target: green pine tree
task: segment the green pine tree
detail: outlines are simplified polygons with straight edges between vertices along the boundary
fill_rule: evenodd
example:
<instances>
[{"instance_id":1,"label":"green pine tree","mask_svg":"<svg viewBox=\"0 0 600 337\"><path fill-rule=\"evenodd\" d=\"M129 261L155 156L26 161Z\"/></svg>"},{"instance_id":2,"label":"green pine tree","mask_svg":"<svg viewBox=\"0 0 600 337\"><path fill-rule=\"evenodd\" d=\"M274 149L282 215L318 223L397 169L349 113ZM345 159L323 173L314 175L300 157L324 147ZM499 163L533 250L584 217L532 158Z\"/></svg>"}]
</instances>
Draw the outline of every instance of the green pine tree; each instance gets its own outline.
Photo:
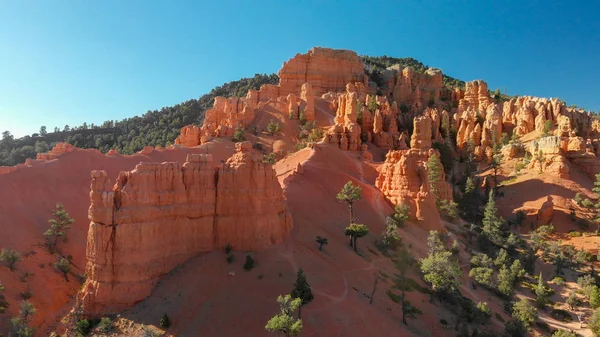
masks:
<instances>
[{"instance_id":1,"label":"green pine tree","mask_svg":"<svg viewBox=\"0 0 600 337\"><path fill-rule=\"evenodd\" d=\"M301 300L301 304L299 308L298 315L301 319L301 310L303 306L309 303L314 299L314 295L312 293L311 288L306 279L306 276L301 268L297 272L297 277L295 285L294 283L294 288L291 293L292 298L298 298Z\"/></svg>"},{"instance_id":2,"label":"green pine tree","mask_svg":"<svg viewBox=\"0 0 600 337\"><path fill-rule=\"evenodd\" d=\"M44 234L47 240L47 247L50 253L54 253L58 247L58 244L67 240L67 234L69 229L71 225L74 221L67 212L62 204L58 203L53 213L54 218L49 220L50 227Z\"/></svg>"}]
</instances>

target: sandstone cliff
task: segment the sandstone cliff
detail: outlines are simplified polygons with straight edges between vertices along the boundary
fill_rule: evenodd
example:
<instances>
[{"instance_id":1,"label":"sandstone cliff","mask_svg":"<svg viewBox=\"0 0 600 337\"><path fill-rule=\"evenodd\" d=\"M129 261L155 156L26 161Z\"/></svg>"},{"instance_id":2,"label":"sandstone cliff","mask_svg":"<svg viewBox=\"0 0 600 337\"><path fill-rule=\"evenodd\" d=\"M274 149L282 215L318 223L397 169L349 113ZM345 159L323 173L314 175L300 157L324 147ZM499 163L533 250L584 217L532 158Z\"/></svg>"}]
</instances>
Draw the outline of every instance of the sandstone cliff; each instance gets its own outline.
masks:
<instances>
[{"instance_id":1,"label":"sandstone cliff","mask_svg":"<svg viewBox=\"0 0 600 337\"><path fill-rule=\"evenodd\" d=\"M312 86L315 95L319 96L329 91L339 91L344 89L347 83L356 82L366 82L364 68L362 62L355 52L347 50L337 50L326 48L315 47L305 54L297 54L295 57L284 63L279 73L280 81L280 95L286 95L292 93L299 93L303 84L308 83Z\"/></svg>"},{"instance_id":2,"label":"sandstone cliff","mask_svg":"<svg viewBox=\"0 0 600 337\"><path fill-rule=\"evenodd\" d=\"M88 315L98 315L120 311L143 299L149 295L158 278L179 264L200 253L224 247L229 243L235 250L261 250L273 244L281 243L291 230L292 220L285 203L282 190L271 165L263 164L262 157L253 151L249 142L236 143L236 152L222 167L216 167L210 154L189 155L185 163L139 163L133 171L121 173L113 187L104 171L92 171L89 216L91 221L88 234L86 271L88 278L79 296L79 301Z\"/></svg>"}]
</instances>

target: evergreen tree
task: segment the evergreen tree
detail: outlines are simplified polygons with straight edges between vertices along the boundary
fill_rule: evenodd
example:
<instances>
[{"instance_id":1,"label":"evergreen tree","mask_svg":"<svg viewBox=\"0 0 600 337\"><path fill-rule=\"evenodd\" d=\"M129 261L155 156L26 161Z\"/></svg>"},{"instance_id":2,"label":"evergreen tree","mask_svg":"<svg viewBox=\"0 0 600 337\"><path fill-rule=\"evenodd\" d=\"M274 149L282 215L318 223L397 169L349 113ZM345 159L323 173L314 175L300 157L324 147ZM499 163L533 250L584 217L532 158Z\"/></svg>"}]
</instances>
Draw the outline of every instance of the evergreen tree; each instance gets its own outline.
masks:
<instances>
[{"instance_id":1,"label":"evergreen tree","mask_svg":"<svg viewBox=\"0 0 600 337\"><path fill-rule=\"evenodd\" d=\"M546 284L543 279L543 276L541 272L540 273L537 286L535 290L536 298L536 302L538 306L542 307L547 304L548 300L548 296L550 295L548 286Z\"/></svg>"},{"instance_id":2,"label":"evergreen tree","mask_svg":"<svg viewBox=\"0 0 600 337\"><path fill-rule=\"evenodd\" d=\"M514 294L514 284L515 280L514 277L508 268L504 264L499 271L497 283L498 291L508 298L512 298Z\"/></svg>"},{"instance_id":3,"label":"evergreen tree","mask_svg":"<svg viewBox=\"0 0 600 337\"><path fill-rule=\"evenodd\" d=\"M514 304L512 316L516 319L522 323L525 328L529 328L537 319L538 316L537 311L529 302L528 300L524 298Z\"/></svg>"},{"instance_id":4,"label":"evergreen tree","mask_svg":"<svg viewBox=\"0 0 600 337\"><path fill-rule=\"evenodd\" d=\"M569 307L573 312L579 306L580 302L575 291L576 290L571 290L567 299L566 302L569 306Z\"/></svg>"},{"instance_id":5,"label":"evergreen tree","mask_svg":"<svg viewBox=\"0 0 600 337\"><path fill-rule=\"evenodd\" d=\"M443 172L443 168L441 164L440 160L437 154L433 154L428 158L427 163L428 182L429 182L430 189L434 197L435 197L436 203L439 203L439 196L438 185L441 180Z\"/></svg>"},{"instance_id":6,"label":"evergreen tree","mask_svg":"<svg viewBox=\"0 0 600 337\"><path fill-rule=\"evenodd\" d=\"M357 185L353 185L352 181L348 181L343 187L341 191L336 196L337 200L342 201L347 203L349 207L350 217L350 223L354 222L353 203L356 201L361 199L361 195L362 189Z\"/></svg>"},{"instance_id":7,"label":"evergreen tree","mask_svg":"<svg viewBox=\"0 0 600 337\"><path fill-rule=\"evenodd\" d=\"M61 241L66 241L67 237L67 232L70 228L70 226L74 221L66 211L61 203L58 203L53 213L54 219L49 220L50 227L44 234L47 240L47 244L48 250L53 254L58 247L58 243Z\"/></svg>"},{"instance_id":8,"label":"evergreen tree","mask_svg":"<svg viewBox=\"0 0 600 337\"><path fill-rule=\"evenodd\" d=\"M406 326L407 324L406 318L410 311L406 304L405 294L406 290L409 290L410 288L407 282L406 274L407 274L409 269L412 265L414 261L409 252L405 248L399 249L399 251L394 261L396 268L398 271L398 277L397 284L401 291L400 303L402 307L402 321Z\"/></svg>"},{"instance_id":9,"label":"evergreen tree","mask_svg":"<svg viewBox=\"0 0 600 337\"><path fill-rule=\"evenodd\" d=\"M460 283L460 279L462 275L462 271L457 261L452 257L452 253L446 250L441 240L437 231L431 231L428 238L429 254L426 258L421 259L420 264L421 272L423 273L425 281L431 284L433 290L440 294L448 294L456 291Z\"/></svg>"},{"instance_id":10,"label":"evergreen tree","mask_svg":"<svg viewBox=\"0 0 600 337\"><path fill-rule=\"evenodd\" d=\"M297 272L297 277L295 285L294 283L294 288L291 293L292 298L298 298L301 300L301 304L299 308L298 316L301 317L301 308L305 305L309 303L314 299L314 295L312 293L311 288L306 279L306 276L301 268Z\"/></svg>"},{"instance_id":11,"label":"evergreen tree","mask_svg":"<svg viewBox=\"0 0 600 337\"><path fill-rule=\"evenodd\" d=\"M591 317L588 322L588 326L591 330L596 336L600 335L600 310L596 310Z\"/></svg>"},{"instance_id":12,"label":"evergreen tree","mask_svg":"<svg viewBox=\"0 0 600 337\"><path fill-rule=\"evenodd\" d=\"M302 300L298 298L293 298L289 295L282 296L280 295L277 300L279 304L280 312L270 319L266 324L265 329L270 332L280 333L287 337L299 336L303 326L301 319L295 319L293 316L293 312L300 308Z\"/></svg>"},{"instance_id":13,"label":"evergreen tree","mask_svg":"<svg viewBox=\"0 0 600 337\"><path fill-rule=\"evenodd\" d=\"M503 246L502 227L504 224L504 220L498 213L494 197L494 190L492 189L489 194L488 201L485 208L484 213L484 217L482 222L483 226L483 233L490 241L498 246Z\"/></svg>"},{"instance_id":14,"label":"evergreen tree","mask_svg":"<svg viewBox=\"0 0 600 337\"><path fill-rule=\"evenodd\" d=\"M323 245L328 245L328 239L324 237L318 236L316 237L316 241L319 245L319 249L321 252Z\"/></svg>"},{"instance_id":15,"label":"evergreen tree","mask_svg":"<svg viewBox=\"0 0 600 337\"><path fill-rule=\"evenodd\" d=\"M58 262L55 263L55 268L61 272L62 272L64 276L66 281L68 282L68 276L67 276L70 271L70 263L67 259L63 257L64 258L60 258Z\"/></svg>"},{"instance_id":16,"label":"evergreen tree","mask_svg":"<svg viewBox=\"0 0 600 337\"><path fill-rule=\"evenodd\" d=\"M357 239L365 236L369 233L369 229L366 225L362 224L351 223L345 230L345 235L350 237L350 244L354 249L356 253L357 251Z\"/></svg>"}]
</instances>

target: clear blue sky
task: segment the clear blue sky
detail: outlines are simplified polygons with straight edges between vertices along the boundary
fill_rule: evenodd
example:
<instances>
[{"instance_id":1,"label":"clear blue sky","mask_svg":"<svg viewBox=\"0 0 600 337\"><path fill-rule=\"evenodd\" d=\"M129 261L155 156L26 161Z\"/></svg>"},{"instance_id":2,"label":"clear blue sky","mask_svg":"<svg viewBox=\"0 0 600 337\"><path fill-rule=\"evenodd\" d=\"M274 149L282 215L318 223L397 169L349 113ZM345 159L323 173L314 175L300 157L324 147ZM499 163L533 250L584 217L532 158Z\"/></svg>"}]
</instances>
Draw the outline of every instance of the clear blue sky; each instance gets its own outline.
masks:
<instances>
[{"instance_id":1,"label":"clear blue sky","mask_svg":"<svg viewBox=\"0 0 600 337\"><path fill-rule=\"evenodd\" d=\"M0 131L9 130L16 136L37 132L40 125L64 127L129 117L198 97L220 84L257 73L276 73L284 61L315 46L350 49L360 54L413 57L450 75L464 80L485 79L491 88L507 89L508 93L564 98L568 103L596 111L600 109L600 3L596 1L443 1L429 1L276 0L268 1L224 0L209 2L196 1L70 0L2 0L0 4Z\"/></svg>"}]
</instances>

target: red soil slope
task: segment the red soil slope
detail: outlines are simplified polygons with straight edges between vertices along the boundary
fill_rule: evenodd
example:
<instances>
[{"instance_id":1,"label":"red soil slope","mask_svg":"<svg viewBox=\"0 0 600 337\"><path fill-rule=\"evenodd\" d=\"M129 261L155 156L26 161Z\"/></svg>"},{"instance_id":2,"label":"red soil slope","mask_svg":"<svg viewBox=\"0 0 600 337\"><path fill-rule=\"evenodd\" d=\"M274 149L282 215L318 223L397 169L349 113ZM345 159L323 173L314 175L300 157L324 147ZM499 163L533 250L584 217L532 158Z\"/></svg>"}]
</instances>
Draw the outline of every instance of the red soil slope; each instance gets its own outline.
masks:
<instances>
[{"instance_id":1,"label":"red soil slope","mask_svg":"<svg viewBox=\"0 0 600 337\"><path fill-rule=\"evenodd\" d=\"M0 280L5 286L5 296L10 305L5 315L0 315L0 333L7 332L9 323L8 318L17 315L21 298L19 294L30 290L33 296L30 300L38 309L33 325L41 326L43 332L69 310L67 304L79 289L80 283L76 278L71 276L68 283L52 265L56 262L56 258L47 253L42 245L44 241L43 234L48 227L48 221L56 203L61 202L75 221L68 235L68 242L61 251L65 256L72 255L73 261L72 272L76 275L83 274L86 262L85 253L86 241L89 222L87 214L89 205L90 171L100 169L104 170L112 177L117 177L119 171L132 169L141 161L152 161L156 162L173 161L184 162L187 154L209 152L213 154L216 164L227 159L233 152L233 143L217 141L194 148L175 148L154 150L149 155L136 154L129 156L105 156L93 151L78 151L65 154L54 160L37 164L5 175L0 175L0 233L0 248L6 247L18 250L24 259L16 265L18 269L12 273L8 268L0 267ZM22 281L25 273L33 274ZM23 256L28 252L33 252L28 257Z\"/></svg>"}]
</instances>

